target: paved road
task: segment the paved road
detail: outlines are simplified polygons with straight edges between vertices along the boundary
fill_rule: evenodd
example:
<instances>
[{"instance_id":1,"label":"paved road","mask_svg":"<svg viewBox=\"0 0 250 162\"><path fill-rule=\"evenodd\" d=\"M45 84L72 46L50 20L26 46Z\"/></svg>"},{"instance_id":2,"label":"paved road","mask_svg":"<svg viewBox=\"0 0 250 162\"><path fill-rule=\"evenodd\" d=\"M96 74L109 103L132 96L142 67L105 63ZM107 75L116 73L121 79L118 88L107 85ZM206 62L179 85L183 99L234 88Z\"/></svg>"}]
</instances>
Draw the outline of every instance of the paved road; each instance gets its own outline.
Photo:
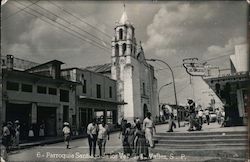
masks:
<instances>
[{"instance_id":1,"label":"paved road","mask_svg":"<svg viewBox=\"0 0 250 162\"><path fill-rule=\"evenodd\" d=\"M41 146L33 147L28 149L24 149L19 151L13 152L9 155L9 161L31 161L33 162L44 161L94 161L92 162L99 161L138 161L135 159L121 159L121 155L117 160L117 154L113 154L113 156L101 158L95 158L95 159L87 157L88 155L88 144L87 137L83 139L79 139L71 141L70 146L71 144L71 149L65 149L65 145L63 142L59 143ZM110 139L107 143L107 148L106 152L109 153L118 152L122 150L121 140L117 138L119 133L114 133L110 135ZM219 128L219 126L216 122L208 126L204 124L203 131L225 131L225 129L233 131L236 129L239 130L245 130L245 127L229 128ZM187 158L180 161L204 161L209 160L199 157L185 157ZM169 125L166 124L157 126L157 132L166 132ZM175 132L187 132L188 126L175 129ZM99 156L99 151L97 147L96 152ZM168 161L176 161L173 159L168 159ZM153 161L159 161L154 159ZM158 160L161 161L163 160Z\"/></svg>"},{"instance_id":2,"label":"paved road","mask_svg":"<svg viewBox=\"0 0 250 162\"><path fill-rule=\"evenodd\" d=\"M71 149L65 149L65 145L63 142L59 143L41 146L33 147L28 149L24 149L19 151L11 152L12 153L8 156L9 161L33 161L31 162L40 161L96 161L101 160L97 158L95 159L91 159L87 157L88 153L88 142L87 138L83 138L85 139L79 139L71 141L70 145ZM107 143L107 147L106 153L111 153L117 150L121 149L121 141L118 137L118 133L114 133L110 135L110 139ZM96 154L99 155L99 151L97 147L96 152Z\"/></svg>"}]
</instances>

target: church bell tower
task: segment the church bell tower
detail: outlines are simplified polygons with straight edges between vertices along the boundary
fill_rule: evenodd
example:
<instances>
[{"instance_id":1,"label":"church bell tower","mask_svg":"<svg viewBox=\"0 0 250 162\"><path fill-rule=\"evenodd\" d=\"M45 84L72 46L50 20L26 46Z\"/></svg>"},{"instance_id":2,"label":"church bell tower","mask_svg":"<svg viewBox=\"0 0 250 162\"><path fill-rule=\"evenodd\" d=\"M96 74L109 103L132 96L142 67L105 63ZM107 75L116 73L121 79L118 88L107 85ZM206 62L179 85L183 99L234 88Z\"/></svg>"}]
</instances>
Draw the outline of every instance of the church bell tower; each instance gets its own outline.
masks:
<instances>
[{"instance_id":1,"label":"church bell tower","mask_svg":"<svg viewBox=\"0 0 250 162\"><path fill-rule=\"evenodd\" d=\"M137 50L136 52L137 47L135 35L135 28L129 20L125 8L125 4L123 13L120 19L116 24L114 30L114 36L112 41L111 72L112 79L117 80L117 94L119 102L124 102L127 104L118 106L118 118L131 118L135 117L135 112L134 108L136 105L134 101L136 98L134 93L140 91L139 89L135 89L134 86L136 85L135 82L136 73L135 72L138 67L136 57ZM136 88L139 88L140 84L139 86Z\"/></svg>"}]
</instances>

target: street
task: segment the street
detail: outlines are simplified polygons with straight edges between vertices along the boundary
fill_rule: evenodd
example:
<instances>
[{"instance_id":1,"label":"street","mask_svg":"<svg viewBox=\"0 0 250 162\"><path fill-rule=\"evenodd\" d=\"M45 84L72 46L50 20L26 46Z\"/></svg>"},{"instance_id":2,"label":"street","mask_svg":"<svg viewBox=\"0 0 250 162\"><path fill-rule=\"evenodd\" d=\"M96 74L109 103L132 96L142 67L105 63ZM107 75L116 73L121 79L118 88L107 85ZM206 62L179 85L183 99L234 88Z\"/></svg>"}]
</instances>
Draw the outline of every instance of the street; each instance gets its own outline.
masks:
<instances>
[{"instance_id":1,"label":"street","mask_svg":"<svg viewBox=\"0 0 250 162\"><path fill-rule=\"evenodd\" d=\"M87 157L88 155L88 142L87 138L82 138L84 139L71 140L70 145L71 149L65 149L65 145L63 142L49 145L39 146L12 152L11 153L8 157L9 161L58 161L89 161L91 160ZM110 139L107 143L106 146L106 151L107 153L111 153L121 148L121 142L118 138L119 133L114 133L110 135ZM97 145L96 151L96 155L99 155L99 150ZM95 160L99 160L97 159L92 159Z\"/></svg>"},{"instance_id":2,"label":"street","mask_svg":"<svg viewBox=\"0 0 250 162\"><path fill-rule=\"evenodd\" d=\"M8 157L9 161L50 161L119 161L138 161L133 158L127 159L123 157L121 153L117 155L117 152L122 152L122 146L121 141L118 137L119 133L117 132L111 134L109 140L106 145L106 153L112 154L110 156L106 156L103 158L98 157L94 158L90 158L88 155L88 142L87 138L72 140L70 144L71 149L65 149L65 144L62 142L48 145L32 147L28 149L24 149L19 151L14 151L10 153ZM229 132L246 131L246 127L238 127L220 128L220 125L216 123L211 123L210 125L204 124L202 131L192 132L194 133L205 132L203 133L214 132L222 132L226 131ZM215 157L203 157L186 155L181 161L204 161L209 159L213 159ZM157 125L156 127L157 133L165 133L168 128L168 124L164 124L162 125ZM188 126L183 127L174 129L174 132L179 133L187 133ZM173 161L178 161L181 157L174 157L177 159L167 159ZM96 155L99 156L99 150L97 146L96 151ZM160 160L154 159L153 161L162 161ZM181 123L182 126L185 123Z\"/></svg>"}]
</instances>

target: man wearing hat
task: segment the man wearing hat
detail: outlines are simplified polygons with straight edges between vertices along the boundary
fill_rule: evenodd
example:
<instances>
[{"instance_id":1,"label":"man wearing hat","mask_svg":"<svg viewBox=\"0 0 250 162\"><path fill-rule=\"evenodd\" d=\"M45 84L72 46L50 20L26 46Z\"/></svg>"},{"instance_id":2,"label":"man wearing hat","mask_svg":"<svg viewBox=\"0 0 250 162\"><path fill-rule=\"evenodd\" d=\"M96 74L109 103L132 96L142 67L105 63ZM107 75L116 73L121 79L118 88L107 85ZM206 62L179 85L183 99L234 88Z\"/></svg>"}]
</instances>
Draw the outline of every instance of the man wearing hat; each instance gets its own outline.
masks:
<instances>
[{"instance_id":1,"label":"man wearing hat","mask_svg":"<svg viewBox=\"0 0 250 162\"><path fill-rule=\"evenodd\" d=\"M67 149L70 149L69 146L70 135L71 131L70 133L69 123L68 122L64 122L63 126L64 124L63 130L62 130L64 135L64 139L66 146Z\"/></svg>"}]
</instances>

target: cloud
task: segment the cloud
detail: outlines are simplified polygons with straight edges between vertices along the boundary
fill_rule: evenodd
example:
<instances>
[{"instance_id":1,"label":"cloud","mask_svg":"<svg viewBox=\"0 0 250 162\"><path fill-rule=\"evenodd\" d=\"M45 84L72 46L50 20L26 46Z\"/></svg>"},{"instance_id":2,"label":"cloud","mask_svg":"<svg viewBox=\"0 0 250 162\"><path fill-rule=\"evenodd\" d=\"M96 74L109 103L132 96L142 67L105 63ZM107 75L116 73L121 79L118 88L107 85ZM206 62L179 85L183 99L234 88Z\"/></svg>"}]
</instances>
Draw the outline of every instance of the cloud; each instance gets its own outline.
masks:
<instances>
[{"instance_id":1,"label":"cloud","mask_svg":"<svg viewBox=\"0 0 250 162\"><path fill-rule=\"evenodd\" d=\"M205 55L206 58L214 56L218 56L227 54L229 51L229 53L233 51L234 51L235 44L236 45L246 43L246 38L244 37L235 37L237 38L232 38L228 40L228 41L224 46L212 45L207 48L207 55Z\"/></svg>"},{"instance_id":2,"label":"cloud","mask_svg":"<svg viewBox=\"0 0 250 162\"><path fill-rule=\"evenodd\" d=\"M159 51L165 51L163 50L171 51L175 50L177 54L181 50L188 50L193 53L194 49L201 55L201 50L206 51L207 47L211 46L212 43L216 43L220 44L225 42L230 37L242 36L245 34L244 25L240 26L238 24L246 24L245 20L246 16L243 4L239 3L226 3L218 2L202 3L182 2L178 2L180 3L175 3L163 5L155 15L151 24L148 25L147 30L148 39L146 40L144 48L151 52L155 52L159 57ZM237 17L232 11L238 11L242 14Z\"/></svg>"}]
</instances>

